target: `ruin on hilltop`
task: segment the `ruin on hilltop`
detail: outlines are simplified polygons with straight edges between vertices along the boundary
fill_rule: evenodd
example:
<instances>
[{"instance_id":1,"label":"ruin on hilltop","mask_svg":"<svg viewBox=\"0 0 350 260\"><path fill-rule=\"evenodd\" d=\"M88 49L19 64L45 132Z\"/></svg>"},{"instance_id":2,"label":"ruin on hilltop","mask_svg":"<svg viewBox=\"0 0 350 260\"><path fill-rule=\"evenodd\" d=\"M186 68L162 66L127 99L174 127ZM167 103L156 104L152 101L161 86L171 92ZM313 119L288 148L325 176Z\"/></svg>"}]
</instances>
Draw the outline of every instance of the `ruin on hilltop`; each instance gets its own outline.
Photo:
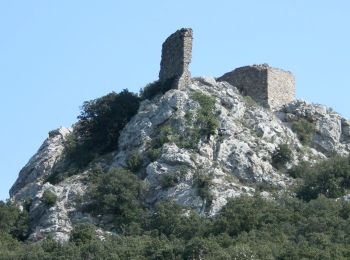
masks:
<instances>
[{"instance_id":1,"label":"ruin on hilltop","mask_svg":"<svg viewBox=\"0 0 350 260\"><path fill-rule=\"evenodd\" d=\"M219 81L225 81L238 88L242 94L252 97L256 102L265 107L272 109L276 109L288 103L292 102L295 98L295 79L292 73L287 71L271 67L265 64L260 65L244 66L227 73L216 79ZM176 79L173 83L173 88L179 89L183 89L191 83L191 75L189 70L189 66L192 56L192 47L193 33L191 28L182 28L171 35L166 39L162 46L162 54L159 78L159 82L165 82L170 79Z\"/></svg>"}]
</instances>

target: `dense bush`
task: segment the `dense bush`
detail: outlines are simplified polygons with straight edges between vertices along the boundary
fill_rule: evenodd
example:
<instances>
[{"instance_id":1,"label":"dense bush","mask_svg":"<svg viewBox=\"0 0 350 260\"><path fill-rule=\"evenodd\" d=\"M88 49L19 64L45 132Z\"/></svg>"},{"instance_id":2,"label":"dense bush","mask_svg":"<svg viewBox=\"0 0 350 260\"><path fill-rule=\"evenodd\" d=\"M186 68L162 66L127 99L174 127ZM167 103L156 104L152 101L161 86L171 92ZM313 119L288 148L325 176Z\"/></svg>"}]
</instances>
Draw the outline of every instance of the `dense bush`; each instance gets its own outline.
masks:
<instances>
[{"instance_id":1,"label":"dense bush","mask_svg":"<svg viewBox=\"0 0 350 260\"><path fill-rule=\"evenodd\" d=\"M117 229L121 227L121 225L139 221L143 213L142 199L143 193L143 184L139 178L128 170L119 169L115 169L106 173L98 172L91 180L92 182L88 191L86 200L90 203L86 206L86 210L94 214L114 215L114 223Z\"/></svg>"},{"instance_id":2,"label":"dense bush","mask_svg":"<svg viewBox=\"0 0 350 260\"><path fill-rule=\"evenodd\" d=\"M19 240L23 240L27 237L29 219L28 216L28 212L25 210L21 211L17 206L9 202L7 203L0 201L0 234L5 234L6 233ZM0 244L2 243L0 240Z\"/></svg>"},{"instance_id":3,"label":"dense bush","mask_svg":"<svg viewBox=\"0 0 350 260\"><path fill-rule=\"evenodd\" d=\"M81 223L76 225L71 233L70 241L76 243L74 244L82 245L87 243L95 239L96 239L96 233L95 226L94 226L91 224L83 223Z\"/></svg>"},{"instance_id":4,"label":"dense bush","mask_svg":"<svg viewBox=\"0 0 350 260\"><path fill-rule=\"evenodd\" d=\"M177 185L185 177L186 173L186 169L185 168L183 169L179 169L179 170L174 172L170 172L163 174L160 180L160 185L161 185L163 189L173 187Z\"/></svg>"},{"instance_id":5,"label":"dense bush","mask_svg":"<svg viewBox=\"0 0 350 260\"><path fill-rule=\"evenodd\" d=\"M200 107L197 117L197 124L200 129L200 131L201 135L206 136L208 139L211 135L215 134L215 132L219 126L219 122L215 109L215 105L216 101L215 98L209 96L197 91L193 94L192 98L199 103Z\"/></svg>"},{"instance_id":6,"label":"dense bush","mask_svg":"<svg viewBox=\"0 0 350 260\"><path fill-rule=\"evenodd\" d=\"M154 147L150 148L147 152L147 155L148 159L152 162L156 161L160 156L161 154L161 148L152 148Z\"/></svg>"},{"instance_id":7,"label":"dense bush","mask_svg":"<svg viewBox=\"0 0 350 260\"><path fill-rule=\"evenodd\" d=\"M213 176L212 174L208 174L201 171L199 171L195 174L194 185L195 189L196 189L198 196L200 196L203 200L205 203L206 207L208 207L211 205L213 197L213 195L210 189L211 185L212 187L212 182Z\"/></svg>"},{"instance_id":8,"label":"dense bush","mask_svg":"<svg viewBox=\"0 0 350 260\"><path fill-rule=\"evenodd\" d=\"M140 99L136 94L132 93L127 90L124 90L118 94L113 92L107 95L97 99L85 102L83 104L81 113L78 117L79 121L75 128L75 132L68 138L67 145L67 157L81 167L86 165L90 161L98 154L103 154L117 149L119 134L124 127L137 112L139 107Z\"/></svg>"},{"instance_id":9,"label":"dense bush","mask_svg":"<svg viewBox=\"0 0 350 260\"><path fill-rule=\"evenodd\" d=\"M214 218L205 218L170 201L156 204L154 212L149 214L142 225L142 229L139 234L121 234L110 236L106 235L104 240L98 240L93 227L85 224L76 226L73 231L71 241L63 244L56 242L49 238L39 243L20 243L6 233L0 232L0 259L330 259L350 259L350 244L350 204L321 197L309 202L296 199L283 199L275 201L265 200L259 197L243 197L231 199L218 215Z\"/></svg>"},{"instance_id":10,"label":"dense bush","mask_svg":"<svg viewBox=\"0 0 350 260\"><path fill-rule=\"evenodd\" d=\"M185 116L186 122L186 127L184 133L175 136L175 141L178 146L183 148L190 149L197 149L198 144L201 139L208 140L210 136L215 134L217 129L219 126L219 122L217 112L215 109L215 105L216 101L214 97L211 97L199 91L195 91L192 95L192 99L198 103L199 107L195 113L191 111L187 111Z\"/></svg>"},{"instance_id":11,"label":"dense bush","mask_svg":"<svg viewBox=\"0 0 350 260\"><path fill-rule=\"evenodd\" d=\"M288 145L289 144L280 144L277 148L272 155L272 163L274 167L279 168L283 167L287 163L292 159L292 152Z\"/></svg>"},{"instance_id":12,"label":"dense bush","mask_svg":"<svg viewBox=\"0 0 350 260\"><path fill-rule=\"evenodd\" d=\"M321 194L329 198L336 198L346 194L345 193L350 187L350 159L338 156L334 156L327 160L322 161L313 166L303 164L304 168L298 167L291 171L295 176L301 176L303 180L303 184L297 189L297 196L307 201L317 198Z\"/></svg>"},{"instance_id":13,"label":"dense bush","mask_svg":"<svg viewBox=\"0 0 350 260\"><path fill-rule=\"evenodd\" d=\"M292 123L292 130L297 133L298 137L300 141L303 145L310 145L311 142L316 130L315 124L306 120L306 119L301 118L296 121Z\"/></svg>"},{"instance_id":14,"label":"dense bush","mask_svg":"<svg viewBox=\"0 0 350 260\"><path fill-rule=\"evenodd\" d=\"M123 90L122 92L118 93L113 92L107 95L97 99L85 102L81 109L81 113L78 117L79 121L75 126L73 132L66 137L65 144L65 155L62 159L63 163L56 164L60 166L54 169L53 173L45 180L51 183L55 184L60 182L66 178L79 172L98 156L112 151L117 149L120 132L136 113L139 107L140 99L136 94L132 93L127 90Z\"/></svg>"},{"instance_id":15,"label":"dense bush","mask_svg":"<svg viewBox=\"0 0 350 260\"><path fill-rule=\"evenodd\" d=\"M56 194L49 190L45 190L43 193L42 198L42 200L46 205L50 207L54 205L56 203L57 199L57 198Z\"/></svg>"},{"instance_id":16,"label":"dense bush","mask_svg":"<svg viewBox=\"0 0 350 260\"><path fill-rule=\"evenodd\" d=\"M142 90L141 88L140 95L142 100L147 99L151 100L154 97L158 94L163 94L172 88L174 83L175 83L175 78L170 78L172 79L169 79L164 82L162 82L158 80L148 84Z\"/></svg>"},{"instance_id":17,"label":"dense bush","mask_svg":"<svg viewBox=\"0 0 350 260\"><path fill-rule=\"evenodd\" d=\"M137 151L133 151L129 156L127 160L127 166L130 171L136 173L138 171L139 171L143 164L143 160L141 155Z\"/></svg>"}]
</instances>

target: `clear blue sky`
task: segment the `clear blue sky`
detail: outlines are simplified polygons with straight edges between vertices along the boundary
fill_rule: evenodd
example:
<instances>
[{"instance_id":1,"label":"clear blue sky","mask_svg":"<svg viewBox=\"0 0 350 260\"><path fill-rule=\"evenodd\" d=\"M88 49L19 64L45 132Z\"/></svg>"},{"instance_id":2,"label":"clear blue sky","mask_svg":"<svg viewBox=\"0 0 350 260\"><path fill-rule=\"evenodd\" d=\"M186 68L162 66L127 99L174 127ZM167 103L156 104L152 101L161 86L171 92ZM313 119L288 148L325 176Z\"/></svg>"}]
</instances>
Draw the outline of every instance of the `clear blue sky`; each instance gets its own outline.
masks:
<instances>
[{"instance_id":1,"label":"clear blue sky","mask_svg":"<svg viewBox=\"0 0 350 260\"><path fill-rule=\"evenodd\" d=\"M350 118L350 106L349 101L350 49L350 0L300 0L190 1L130 0L126 1L48 0L0 0L0 87L1 91L0 114L1 121L0 134L0 179L0 199L7 198L9 189L17 177L19 171L36 151L47 136L49 130L62 126L69 126L75 122L83 101L93 99L113 91L119 91L125 88L135 91L157 78L159 69L161 45L165 38L177 29L183 27L192 27L194 31L194 44L191 68L193 76L206 75L219 76L239 66L260 63L267 63L293 72L297 80L297 97L312 102L326 104L346 117Z\"/></svg>"}]
</instances>

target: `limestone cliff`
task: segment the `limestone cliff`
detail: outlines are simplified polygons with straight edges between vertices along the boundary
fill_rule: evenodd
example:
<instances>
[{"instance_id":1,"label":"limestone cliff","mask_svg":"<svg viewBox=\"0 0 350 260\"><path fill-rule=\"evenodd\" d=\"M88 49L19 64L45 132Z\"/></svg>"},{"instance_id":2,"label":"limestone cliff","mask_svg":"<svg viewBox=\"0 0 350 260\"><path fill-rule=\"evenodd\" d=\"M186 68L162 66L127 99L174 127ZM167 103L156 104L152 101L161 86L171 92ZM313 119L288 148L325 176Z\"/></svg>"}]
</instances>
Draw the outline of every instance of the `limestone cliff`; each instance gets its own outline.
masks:
<instances>
[{"instance_id":1,"label":"limestone cliff","mask_svg":"<svg viewBox=\"0 0 350 260\"><path fill-rule=\"evenodd\" d=\"M79 123L70 128L61 128L50 132L48 138L20 172L17 180L10 191L11 201L28 208L30 217L30 240L39 240L50 234L56 239L62 241L68 240L74 224L82 221L98 224L101 233L111 231L103 214L91 215L83 211L80 206L82 198L91 185L88 178L98 167L102 173L115 168L130 168L147 187L143 202L150 210L157 202L172 200L205 216L214 216L226 204L227 199L245 194L249 196L257 193L266 198L272 199L289 192L295 181L287 173L289 168L303 161L316 162L336 153L347 156L350 151L350 121L324 106L294 100L294 77L289 73L273 69L267 66L254 66L248 68L249 74L241 74L248 69L234 71L217 80L212 77L191 78L188 67L191 60L192 42L192 29L182 29L169 37L163 45L160 79L154 86L160 88L158 92L150 91L150 98L144 98L137 112L119 132L118 142L110 144L115 150L102 153L96 153L86 166L72 169L68 164L72 159L69 152L70 135L78 128ZM275 159L280 147L288 147L288 160L279 165ZM170 87L161 86L170 79L176 79ZM129 158L134 158L137 163L137 167L131 167ZM57 181L50 181L51 177L59 175L65 176ZM44 200L48 193L51 198L49 202ZM287 98L280 100L288 89ZM102 122L110 122L109 117Z\"/></svg>"},{"instance_id":2,"label":"limestone cliff","mask_svg":"<svg viewBox=\"0 0 350 260\"><path fill-rule=\"evenodd\" d=\"M350 153L350 122L324 106L307 103L303 101L295 101L282 107L280 110L273 112L257 104L250 99L241 95L235 87L226 82L218 82L212 77L192 78L192 83L185 89L172 89L164 94L142 102L138 112L120 133L118 150L94 160L93 164L102 164L104 168L127 167L127 159L135 152L141 157L143 163L138 172L148 186L146 202L150 207L159 201L170 199L189 207L204 215L215 215L226 202L227 198L248 194L260 193L266 197L272 197L287 191L293 180L285 173L285 169L277 169L272 162L272 155L280 144L288 144L292 152L292 159L284 168L288 168L302 161L312 161L325 158L334 152L345 155ZM83 195L88 185L83 179L92 169L92 165L55 185L45 181L53 172L61 170L59 157L64 156L65 138L71 129L61 128L50 133L48 138L20 173L18 179L11 190L11 199L21 205L28 197L33 199L30 207L31 227L30 239L34 240L51 233L57 240L67 240L73 224L82 220L95 223L99 221L88 214L80 212L76 204ZM195 93L201 93L215 99L215 112L220 125L211 136L200 138L197 144L188 145L179 137L188 135L188 130L198 113L199 103L194 97ZM314 123L315 131L309 145L302 145L298 136L292 129L291 124L302 118ZM210 203L198 194L196 180L200 174L211 175L210 190L212 197ZM166 129L167 141L161 145L158 156L150 161L149 154L152 144L162 133ZM45 190L49 190L58 196L56 203L49 207L41 199ZM174 184L167 186L163 184L164 177L170 175L178 176Z\"/></svg>"}]
</instances>

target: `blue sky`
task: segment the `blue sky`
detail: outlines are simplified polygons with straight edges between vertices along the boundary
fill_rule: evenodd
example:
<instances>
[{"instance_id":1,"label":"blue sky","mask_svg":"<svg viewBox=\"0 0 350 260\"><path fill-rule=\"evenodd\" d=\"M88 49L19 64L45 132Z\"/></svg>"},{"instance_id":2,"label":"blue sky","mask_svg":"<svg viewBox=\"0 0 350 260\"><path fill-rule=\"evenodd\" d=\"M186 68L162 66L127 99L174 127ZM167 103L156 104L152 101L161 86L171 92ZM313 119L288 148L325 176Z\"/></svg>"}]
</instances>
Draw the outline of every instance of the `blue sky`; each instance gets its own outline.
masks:
<instances>
[{"instance_id":1,"label":"blue sky","mask_svg":"<svg viewBox=\"0 0 350 260\"><path fill-rule=\"evenodd\" d=\"M70 125L75 122L83 101L93 99L113 91L117 92L125 88L135 91L158 77L161 45L166 37L180 27L192 27L194 31L193 58L191 68L193 76L206 75L219 76L237 67L252 64L265 63L291 71L295 74L297 83L297 97L312 102L328 105L346 117L350 117L349 93L350 55L350 14L350 1L301 0L189 1L182 0L172 1L149 0L107 1L69 0L33 1L1 0L0 5L0 88L1 92L0 113L1 122L0 133L0 199L5 199L20 170L39 147L51 129Z\"/></svg>"}]
</instances>

